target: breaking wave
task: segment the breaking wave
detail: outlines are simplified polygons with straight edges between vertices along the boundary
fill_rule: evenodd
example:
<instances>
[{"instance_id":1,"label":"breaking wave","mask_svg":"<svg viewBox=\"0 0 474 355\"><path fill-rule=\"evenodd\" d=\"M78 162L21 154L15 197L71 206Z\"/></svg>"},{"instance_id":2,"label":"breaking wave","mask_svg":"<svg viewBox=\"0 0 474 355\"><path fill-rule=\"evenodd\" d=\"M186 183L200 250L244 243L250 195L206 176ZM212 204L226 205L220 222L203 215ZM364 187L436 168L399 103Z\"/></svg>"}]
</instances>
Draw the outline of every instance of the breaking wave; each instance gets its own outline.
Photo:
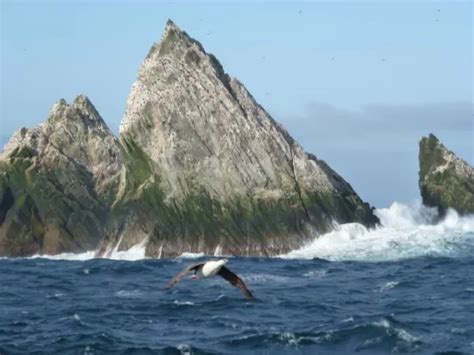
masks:
<instances>
[{"instance_id":1,"label":"breaking wave","mask_svg":"<svg viewBox=\"0 0 474 355\"><path fill-rule=\"evenodd\" d=\"M465 255L474 245L474 216L460 216L453 210L449 210L444 218L439 219L435 209L425 207L420 205L410 206L395 202L388 208L379 209L375 212L381 222L381 226L373 229L367 229L363 225L355 223L344 224L337 226L335 230L319 237L312 242L301 248L279 257L285 258L304 259L320 258L335 261L351 260L364 261L388 261L427 256L454 257Z\"/></svg>"},{"instance_id":2,"label":"breaking wave","mask_svg":"<svg viewBox=\"0 0 474 355\"><path fill-rule=\"evenodd\" d=\"M447 214L440 220L435 209L425 207L419 204L411 206L396 202L388 208L377 209L375 213L381 221L381 226L369 230L359 223L352 223L337 225L333 231L318 237L313 241L301 248L278 257L286 259L309 259L318 258L333 261L343 261L347 260L362 261L389 261L427 256L452 257L462 256L474 247L474 215L460 216L453 210L448 210ZM35 255L30 258L43 258L55 260L88 260L96 258L101 258L132 261L145 259L146 239L127 250L118 251L118 244L114 247L110 247L104 256L98 257L94 250L76 254L72 253L64 253L56 255ZM205 257L205 253L183 253L177 259L191 259Z\"/></svg>"},{"instance_id":3,"label":"breaking wave","mask_svg":"<svg viewBox=\"0 0 474 355\"><path fill-rule=\"evenodd\" d=\"M81 253L73 254L75 253L63 253L55 255L50 255L36 254L30 258L41 258L53 260L61 260L82 261L100 258L116 260L132 261L146 259L145 255L146 243L142 242L133 246L127 250L120 251L118 250L114 250L110 253L108 253L106 257L98 256L97 255L96 251L88 251Z\"/></svg>"},{"instance_id":4,"label":"breaking wave","mask_svg":"<svg viewBox=\"0 0 474 355\"><path fill-rule=\"evenodd\" d=\"M199 252L201 253L196 253L186 252L184 253L183 253L177 258L182 259L195 259L200 258L205 256L205 253Z\"/></svg>"},{"instance_id":5,"label":"breaking wave","mask_svg":"<svg viewBox=\"0 0 474 355\"><path fill-rule=\"evenodd\" d=\"M95 251L85 251L87 252L80 253L74 254L76 253L63 253L54 255L40 254L36 254L30 257L32 259L42 258L46 259L55 260L64 260L79 261L83 261L93 259L97 256Z\"/></svg>"}]
</instances>

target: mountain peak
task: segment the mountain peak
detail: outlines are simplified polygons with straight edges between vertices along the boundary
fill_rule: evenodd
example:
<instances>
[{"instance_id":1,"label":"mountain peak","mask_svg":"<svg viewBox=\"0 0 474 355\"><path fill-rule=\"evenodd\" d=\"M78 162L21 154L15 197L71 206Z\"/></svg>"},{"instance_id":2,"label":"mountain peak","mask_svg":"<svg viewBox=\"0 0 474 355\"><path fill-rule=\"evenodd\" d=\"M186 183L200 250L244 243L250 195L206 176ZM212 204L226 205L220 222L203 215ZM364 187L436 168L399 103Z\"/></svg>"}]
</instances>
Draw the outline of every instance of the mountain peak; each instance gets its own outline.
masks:
<instances>
[{"instance_id":1,"label":"mountain peak","mask_svg":"<svg viewBox=\"0 0 474 355\"><path fill-rule=\"evenodd\" d=\"M132 88L120 130L120 142L115 139L88 98L81 94L69 105L63 98L54 106L46 124L34 130L21 130L17 136L17 145L0 157L0 180L0 197L21 189L30 203L16 203L11 206L23 205L22 209L11 211L0 229L0 255L71 252L78 250L90 250L97 245L99 255L106 255L108 250L122 250L138 243L146 243L146 255L158 257L178 256L184 252L218 253L237 255L279 255L301 246L320 234L331 230L335 221L340 223L357 222L372 226L379 222L368 204L363 202L347 182L322 161L307 153L255 100L242 83L229 77L218 60L169 19L161 41L153 46L140 68L137 79ZM7 245L25 247L19 251L2 247L1 237L10 234L12 242Z\"/></svg>"},{"instance_id":2,"label":"mountain peak","mask_svg":"<svg viewBox=\"0 0 474 355\"><path fill-rule=\"evenodd\" d=\"M100 116L95 107L90 100L86 95L80 94L74 100L72 104L74 107L86 113L95 118L100 118Z\"/></svg>"},{"instance_id":3,"label":"mountain peak","mask_svg":"<svg viewBox=\"0 0 474 355\"><path fill-rule=\"evenodd\" d=\"M178 56L188 49L193 48L197 51L206 54L205 50L201 44L190 36L172 21L173 20L168 19L162 36L160 41L154 44L151 48L146 58L149 59L156 59L160 57L174 55Z\"/></svg>"},{"instance_id":4,"label":"mountain peak","mask_svg":"<svg viewBox=\"0 0 474 355\"><path fill-rule=\"evenodd\" d=\"M263 245L258 247L265 253L277 253L288 247L286 239L291 234L291 243L298 245L311 238L313 228L318 232L330 230L333 220L343 223L356 221L373 226L378 220L347 183L324 163L307 154L282 126L278 125L237 79L231 79L217 59L172 22L168 22L160 43L155 44L139 70L137 81L133 84L120 130L120 138L129 156L138 157L144 161L139 171L134 167L127 170L128 178L136 187L128 191L129 198L156 193L165 206L172 206L183 213L193 212L192 219L205 221L209 216L205 206L215 206L216 210L208 225L203 229L210 239L209 250L214 250L219 240L234 243L227 251L239 250L249 230L260 224L254 234L268 237ZM150 245L168 255L182 252L169 246L163 249L160 240L151 238ZM282 219L288 220L291 227L281 224Z\"/></svg>"},{"instance_id":5,"label":"mountain peak","mask_svg":"<svg viewBox=\"0 0 474 355\"><path fill-rule=\"evenodd\" d=\"M180 28L170 19L168 19L166 23L166 27L165 30L169 28L172 28L181 32L182 32Z\"/></svg>"},{"instance_id":6,"label":"mountain peak","mask_svg":"<svg viewBox=\"0 0 474 355\"><path fill-rule=\"evenodd\" d=\"M52 124L65 123L70 121L73 122L81 122L87 126L94 126L103 127L108 130L107 126L93 104L86 95L81 94L76 97L71 104L68 104L65 99L61 98L58 102L54 104L49 114L48 123Z\"/></svg>"}]
</instances>

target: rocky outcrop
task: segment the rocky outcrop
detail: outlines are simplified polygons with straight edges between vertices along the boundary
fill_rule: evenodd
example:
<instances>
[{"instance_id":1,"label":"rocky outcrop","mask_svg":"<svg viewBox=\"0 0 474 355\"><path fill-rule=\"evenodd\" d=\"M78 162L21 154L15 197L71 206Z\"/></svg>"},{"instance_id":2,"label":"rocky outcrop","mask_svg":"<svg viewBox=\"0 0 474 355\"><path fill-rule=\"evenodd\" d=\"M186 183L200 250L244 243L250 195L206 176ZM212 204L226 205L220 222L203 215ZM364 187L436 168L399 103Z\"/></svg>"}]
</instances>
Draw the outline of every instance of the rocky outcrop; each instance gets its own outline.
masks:
<instances>
[{"instance_id":1,"label":"rocky outcrop","mask_svg":"<svg viewBox=\"0 0 474 355\"><path fill-rule=\"evenodd\" d=\"M147 225L143 230L143 238L149 238L148 253L152 255L178 255L185 251L256 255L275 254L287 251L332 228L333 222L360 222L370 226L377 222L368 205L363 203L347 182L314 156L306 154L298 143L258 105L242 83L226 74L217 59L205 51L201 45L169 21L160 42L153 46L141 67L129 97L126 112L120 127L120 138L127 154L128 167L118 204L149 202L138 215L134 216L122 230L126 234L136 236L138 226ZM129 227L134 231L127 233Z\"/></svg>"},{"instance_id":2,"label":"rocky outcrop","mask_svg":"<svg viewBox=\"0 0 474 355\"><path fill-rule=\"evenodd\" d=\"M448 208L452 208L461 214L465 214L474 213L474 169L465 161L457 157L454 153L450 151L431 133L428 137L421 137L419 144L419 161L420 165L419 178L419 183L423 204L433 207L437 207L443 215Z\"/></svg>"},{"instance_id":3,"label":"rocky outcrop","mask_svg":"<svg viewBox=\"0 0 474 355\"><path fill-rule=\"evenodd\" d=\"M120 142L116 141L89 102L84 97L70 106L60 103L44 127L30 131L24 130L16 135L0 158L2 175L0 217L5 214L0 230L0 241L12 241L20 235L28 235L42 252L87 249L98 245L98 253L105 256L113 250L126 249L137 243L147 244L147 255L157 257L175 256L185 252L204 252L209 254L266 255L286 252L331 229L334 223L359 222L371 227L378 222L369 205L361 200L348 183L321 160L305 152L278 123L273 120L238 80L227 75L215 57L205 51L201 45L169 21L161 41L153 46L139 71L137 80L133 85L120 129ZM57 237L57 244L64 239L70 242L53 249L41 247L48 239L44 230L51 222L68 237ZM44 180L26 180L26 170L34 172ZM31 198L21 208L17 208L19 195ZM33 232L33 216L38 216L40 232ZM51 135L57 136L54 145L45 153ZM25 156L16 150L21 146L33 152ZM45 131L51 122L60 122L56 128ZM62 211L55 217L46 206ZM64 134L72 131L72 126L82 133ZM87 231L78 228L86 220ZM56 193L42 192L46 187ZM16 228L6 226L16 221ZM28 229L18 233L18 226Z\"/></svg>"},{"instance_id":4,"label":"rocky outcrop","mask_svg":"<svg viewBox=\"0 0 474 355\"><path fill-rule=\"evenodd\" d=\"M94 249L104 235L109 209L116 194L122 163L121 148L92 104L85 96L79 96L70 106L62 99L52 108L47 122L35 129L22 128L12 138L0 155L0 255L18 256L39 253L55 254L65 251L75 252Z\"/></svg>"}]
</instances>

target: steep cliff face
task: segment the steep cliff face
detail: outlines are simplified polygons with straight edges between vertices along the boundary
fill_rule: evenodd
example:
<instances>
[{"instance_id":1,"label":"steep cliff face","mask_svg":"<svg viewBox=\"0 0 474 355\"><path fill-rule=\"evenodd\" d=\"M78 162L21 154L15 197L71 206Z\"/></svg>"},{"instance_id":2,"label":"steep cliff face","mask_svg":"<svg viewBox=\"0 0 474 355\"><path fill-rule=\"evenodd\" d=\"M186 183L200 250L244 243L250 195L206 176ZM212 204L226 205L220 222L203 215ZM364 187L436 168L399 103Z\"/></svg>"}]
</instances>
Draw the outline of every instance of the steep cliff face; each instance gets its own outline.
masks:
<instances>
[{"instance_id":1,"label":"steep cliff face","mask_svg":"<svg viewBox=\"0 0 474 355\"><path fill-rule=\"evenodd\" d=\"M38 128L18 131L0 156L0 255L27 255L35 253L54 253L95 249L100 256L107 256L114 250L127 249L138 243L146 245L146 255L154 257L173 257L185 252L204 252L209 254L272 255L286 252L331 229L334 223L359 222L371 227L378 222L369 205L363 202L347 182L322 161L304 151L279 124L272 119L238 80L227 75L215 57L205 51L201 45L169 21L161 41L153 46L141 67L129 97L126 112L120 127L120 139L116 141L88 99L80 95L70 106L63 101L55 105L47 122Z\"/></svg>"},{"instance_id":2,"label":"steep cliff face","mask_svg":"<svg viewBox=\"0 0 474 355\"><path fill-rule=\"evenodd\" d=\"M427 137L422 137L419 143L419 161L420 165L419 178L419 184L423 202L426 206L438 207L443 214L448 208L452 208L462 214L474 213L474 169L466 162L447 149L432 133Z\"/></svg>"},{"instance_id":3,"label":"steep cliff face","mask_svg":"<svg viewBox=\"0 0 474 355\"><path fill-rule=\"evenodd\" d=\"M120 146L86 96L78 96L70 106L63 99L54 105L46 123L35 129L22 128L13 137L0 155L0 255L29 255L37 253L53 254L68 251L80 251L94 249L104 233L109 207L115 196L122 162Z\"/></svg>"},{"instance_id":4,"label":"steep cliff face","mask_svg":"<svg viewBox=\"0 0 474 355\"><path fill-rule=\"evenodd\" d=\"M303 150L280 125L275 122L238 80L227 75L215 57L205 51L201 45L169 20L161 41L153 46L141 67L129 97L127 109L120 128L121 141L126 150L130 167L126 172L128 184L119 198L121 204L149 200L150 216L154 216L152 224L147 215L148 251L151 255L177 255L185 251L222 252L236 254L277 254L298 246L322 232L329 230L334 222L360 222L371 226L377 222L368 205L363 203L350 186L326 164ZM142 221L129 224L134 230ZM138 168L137 161L143 162Z\"/></svg>"}]
</instances>

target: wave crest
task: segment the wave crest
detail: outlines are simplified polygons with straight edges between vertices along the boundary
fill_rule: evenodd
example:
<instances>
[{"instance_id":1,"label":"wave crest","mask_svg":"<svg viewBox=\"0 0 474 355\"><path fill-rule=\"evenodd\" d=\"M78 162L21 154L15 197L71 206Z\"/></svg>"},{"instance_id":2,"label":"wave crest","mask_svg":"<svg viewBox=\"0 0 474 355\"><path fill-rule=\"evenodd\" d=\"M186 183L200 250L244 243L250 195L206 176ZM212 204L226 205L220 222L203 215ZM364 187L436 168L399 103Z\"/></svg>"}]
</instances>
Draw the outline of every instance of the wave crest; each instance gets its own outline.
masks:
<instances>
[{"instance_id":1,"label":"wave crest","mask_svg":"<svg viewBox=\"0 0 474 355\"><path fill-rule=\"evenodd\" d=\"M439 220L435 209L419 206L410 206L395 202L389 208L379 209L375 212L381 222L381 226L374 229L368 229L361 224L353 223L339 225L331 232L321 236L302 248L279 257L286 258L306 259L319 258L335 261L351 260L366 261L388 261L427 256L437 256L452 257L461 256L469 250L474 249L474 216L460 216L453 210L449 210L444 218Z\"/></svg>"}]
</instances>

